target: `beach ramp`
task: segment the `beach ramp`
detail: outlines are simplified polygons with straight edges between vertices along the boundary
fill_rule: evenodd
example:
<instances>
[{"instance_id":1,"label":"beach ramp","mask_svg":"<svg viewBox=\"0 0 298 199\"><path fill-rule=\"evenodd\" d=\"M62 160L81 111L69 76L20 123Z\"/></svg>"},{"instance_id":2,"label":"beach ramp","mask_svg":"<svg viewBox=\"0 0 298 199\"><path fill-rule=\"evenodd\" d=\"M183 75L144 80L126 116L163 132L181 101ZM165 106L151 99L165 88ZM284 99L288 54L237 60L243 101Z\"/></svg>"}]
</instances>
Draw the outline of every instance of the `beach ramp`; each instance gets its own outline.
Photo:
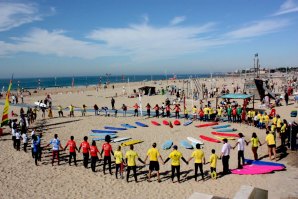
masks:
<instances>
[{"instance_id":1,"label":"beach ramp","mask_svg":"<svg viewBox=\"0 0 298 199\"><path fill-rule=\"evenodd\" d=\"M242 185L239 190L235 195L233 198L234 199L268 199L268 190L264 190L264 189L257 188L250 186Z\"/></svg>"}]
</instances>

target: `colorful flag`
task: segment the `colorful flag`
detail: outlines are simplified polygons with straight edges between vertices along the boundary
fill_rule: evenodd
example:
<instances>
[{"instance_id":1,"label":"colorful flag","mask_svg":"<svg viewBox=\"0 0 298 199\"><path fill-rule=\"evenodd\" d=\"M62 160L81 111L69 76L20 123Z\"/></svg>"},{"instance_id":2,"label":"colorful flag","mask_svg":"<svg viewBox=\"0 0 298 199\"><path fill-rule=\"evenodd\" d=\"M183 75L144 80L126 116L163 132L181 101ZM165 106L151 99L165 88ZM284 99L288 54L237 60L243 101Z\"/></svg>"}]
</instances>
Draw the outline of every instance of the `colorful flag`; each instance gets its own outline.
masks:
<instances>
[{"instance_id":1,"label":"colorful flag","mask_svg":"<svg viewBox=\"0 0 298 199\"><path fill-rule=\"evenodd\" d=\"M12 80L11 78L10 83L6 94L6 98L4 107L2 119L1 124L1 126L3 126L7 124L8 124L8 120L9 120L8 116L9 112L9 107L10 103L9 102L10 92L12 84Z\"/></svg>"}]
</instances>

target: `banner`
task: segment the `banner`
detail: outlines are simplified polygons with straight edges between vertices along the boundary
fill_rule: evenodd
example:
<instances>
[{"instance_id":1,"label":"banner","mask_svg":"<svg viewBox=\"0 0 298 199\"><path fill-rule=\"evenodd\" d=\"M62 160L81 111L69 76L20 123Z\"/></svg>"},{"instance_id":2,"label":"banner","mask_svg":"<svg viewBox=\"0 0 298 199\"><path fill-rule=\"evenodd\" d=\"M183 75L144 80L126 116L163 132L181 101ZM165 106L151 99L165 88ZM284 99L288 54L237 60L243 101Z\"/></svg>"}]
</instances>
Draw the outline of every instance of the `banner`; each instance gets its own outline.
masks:
<instances>
[{"instance_id":1,"label":"banner","mask_svg":"<svg viewBox=\"0 0 298 199\"><path fill-rule=\"evenodd\" d=\"M12 84L12 80L10 80L10 83L6 94L6 98L4 107L2 119L1 124L1 126L3 126L7 124L8 124L8 120L9 120L8 116L9 112L9 104L10 106L9 102L10 92Z\"/></svg>"}]
</instances>

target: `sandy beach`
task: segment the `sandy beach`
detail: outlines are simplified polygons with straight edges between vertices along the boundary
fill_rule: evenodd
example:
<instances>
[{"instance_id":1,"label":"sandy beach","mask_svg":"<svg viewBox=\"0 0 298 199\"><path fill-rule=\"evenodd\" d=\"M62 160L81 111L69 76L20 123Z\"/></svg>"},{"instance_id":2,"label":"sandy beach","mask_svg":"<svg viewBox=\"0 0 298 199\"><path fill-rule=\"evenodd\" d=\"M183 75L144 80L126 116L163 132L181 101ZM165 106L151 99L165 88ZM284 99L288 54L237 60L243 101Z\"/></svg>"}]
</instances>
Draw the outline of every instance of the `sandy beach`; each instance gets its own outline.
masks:
<instances>
[{"instance_id":1,"label":"sandy beach","mask_svg":"<svg viewBox=\"0 0 298 199\"><path fill-rule=\"evenodd\" d=\"M31 156L31 152L17 151L12 147L10 127L5 127L4 135L0 137L0 169L0 198L116 198L128 198L132 199L143 198L169 198L176 199L188 198L194 191L228 198L232 198L242 185L249 185L268 190L270 198L298 198L297 152L288 150L288 155L277 162L287 165L286 170L262 175L227 175L214 180L210 179L203 181L195 182L193 161L188 165L181 163L182 183L172 183L170 176L171 170L170 162L161 166L161 183L157 183L157 177L152 178L152 183L146 182L146 175L148 171L148 166L144 166L141 162L137 162L139 183L134 183L132 175L128 184L125 179L117 179L109 174L104 175L102 171L102 161L96 168L96 173L83 167L82 158L82 153L77 153L78 166L69 166L67 161L68 150L62 153L61 166L51 165L51 153L48 149L44 150L41 163L36 167ZM148 124L147 128L138 127L117 133L119 137L128 137L145 141L135 146L135 150L139 155L141 159L145 159L147 151L155 141L163 159L167 158L172 149L163 151L160 146L167 140L171 139L187 160L193 151L182 148L179 143L189 137L199 138L199 135L211 136L212 127L196 128L195 125L203 122L197 121L188 126L175 126L171 128L165 125L153 126L150 121L162 122L163 118L157 118L134 117L129 114L124 118L120 112L117 117L105 117L102 111L99 116L95 116L93 112L87 112L85 117L81 117L81 111L75 111L75 118L68 118L68 110L64 110L65 117L59 119L57 110L53 111L54 118L41 119L41 111L38 112L38 120L29 127L43 131L42 146L46 145L57 133L64 147L70 136L73 135L78 146L86 135L91 139L89 133L91 129L101 129L105 126L119 126L124 123L133 124L138 121ZM157 81L155 85L153 82L144 82L125 84L115 84L115 88L100 89L97 91L95 87L79 88L47 89L24 98L24 103L31 104L39 100L44 100L46 94L50 94L53 101L53 107L60 105L65 108L71 104L80 108L84 103L91 110L96 103L99 107L106 106L110 107L111 96L115 97L116 103L116 109L121 109L122 104L126 104L131 111L133 105L138 102L138 98L129 98L123 95L123 85L126 91L130 93L142 85L155 86L159 89L167 85L167 81ZM264 143L266 134L264 129L260 129L244 124L232 123L231 127L244 134L247 141L251 138L251 133L256 132L262 143ZM199 80L210 88L212 83L220 89L224 83L231 90L235 85L243 86L244 78L216 78L214 82L209 80ZM298 106L292 100L291 96L289 105L276 108L277 113L284 119L292 121L297 118L291 118L289 113ZM143 111L146 104L150 103L152 107L156 104L160 105L169 95L156 95L154 96L142 96ZM211 154L211 149L216 149L216 155L220 155L222 144L216 143L204 142L203 149L207 162ZM237 149L231 151L230 168L233 169L237 167ZM267 155L267 145L262 145L258 152L260 157ZM253 159L250 144L245 150L245 158ZM183 88L183 83L177 80L168 82L169 86L173 84ZM19 114L20 107L11 105L10 109ZM220 159L217 164L217 171L222 172L222 164ZM207 174L210 169L208 163L204 166L204 170ZM192 107L192 100L187 100L188 109ZM97 145L100 149L104 141L97 141ZM255 108L259 109L260 101L256 100ZM112 143L114 151L120 143ZM229 142L233 147L237 140L230 140ZM209 101L215 106L215 97ZM193 103L199 107L199 101L194 101ZM123 154L129 148L123 147ZM270 161L267 156L263 160ZM0 105L0 110L3 110L3 105ZM276 146L280 145L279 138ZM180 119L181 123L186 120ZM171 117L170 121L175 120Z\"/></svg>"}]
</instances>

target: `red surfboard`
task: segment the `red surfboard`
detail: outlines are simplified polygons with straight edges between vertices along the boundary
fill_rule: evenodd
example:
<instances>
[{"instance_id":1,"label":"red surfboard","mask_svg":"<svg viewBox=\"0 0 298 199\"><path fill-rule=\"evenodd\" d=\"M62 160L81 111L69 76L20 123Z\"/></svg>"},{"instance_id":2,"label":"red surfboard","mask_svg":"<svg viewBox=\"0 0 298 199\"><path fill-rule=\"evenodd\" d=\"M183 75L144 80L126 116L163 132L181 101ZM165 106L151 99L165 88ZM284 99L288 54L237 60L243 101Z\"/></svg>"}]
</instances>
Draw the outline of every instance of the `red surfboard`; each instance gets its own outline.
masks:
<instances>
[{"instance_id":1,"label":"red surfboard","mask_svg":"<svg viewBox=\"0 0 298 199\"><path fill-rule=\"evenodd\" d=\"M161 124L155 121L151 121L152 124L157 126L161 126L159 125Z\"/></svg>"},{"instance_id":2,"label":"red surfboard","mask_svg":"<svg viewBox=\"0 0 298 199\"><path fill-rule=\"evenodd\" d=\"M199 128L202 127L206 127L211 126L218 125L218 122L209 122L211 123L206 123L197 125L195 126Z\"/></svg>"},{"instance_id":3,"label":"red surfboard","mask_svg":"<svg viewBox=\"0 0 298 199\"><path fill-rule=\"evenodd\" d=\"M198 136L203 140L216 143L221 143L221 141L207 136L202 135Z\"/></svg>"},{"instance_id":4,"label":"red surfboard","mask_svg":"<svg viewBox=\"0 0 298 199\"><path fill-rule=\"evenodd\" d=\"M169 125L169 122L167 120L163 120L162 124L163 123L165 125Z\"/></svg>"},{"instance_id":5,"label":"red surfboard","mask_svg":"<svg viewBox=\"0 0 298 199\"><path fill-rule=\"evenodd\" d=\"M174 125L181 125L180 121L178 120L176 120L172 123L174 123Z\"/></svg>"},{"instance_id":6,"label":"red surfboard","mask_svg":"<svg viewBox=\"0 0 298 199\"><path fill-rule=\"evenodd\" d=\"M214 135L225 137L239 137L239 135L237 134L228 133L214 132L210 132Z\"/></svg>"}]
</instances>

